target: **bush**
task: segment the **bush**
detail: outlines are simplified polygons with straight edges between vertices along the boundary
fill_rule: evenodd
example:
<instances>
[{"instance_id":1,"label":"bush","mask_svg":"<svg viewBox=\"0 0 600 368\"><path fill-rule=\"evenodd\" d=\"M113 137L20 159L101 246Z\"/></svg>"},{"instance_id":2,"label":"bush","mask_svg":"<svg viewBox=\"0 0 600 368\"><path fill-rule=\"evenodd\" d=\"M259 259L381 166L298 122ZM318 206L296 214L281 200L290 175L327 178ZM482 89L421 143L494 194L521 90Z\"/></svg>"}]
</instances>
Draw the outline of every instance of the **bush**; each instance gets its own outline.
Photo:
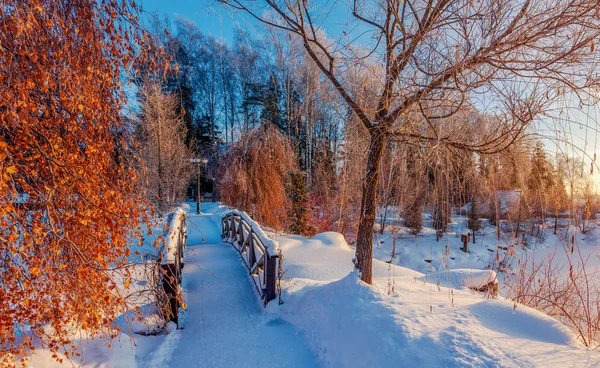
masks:
<instances>
[{"instance_id":1,"label":"bush","mask_svg":"<svg viewBox=\"0 0 600 368\"><path fill-rule=\"evenodd\" d=\"M537 263L533 260L527 259L521 262L518 270L505 281L509 292L508 297L515 302L534 308L556 318L571 328L586 346L590 347L599 345L598 340L600 329L600 283L596 277L597 270L591 271L587 265L587 259L583 257L573 237L570 242L564 248L567 262L564 266L555 260L556 251L541 262Z\"/></svg>"},{"instance_id":2,"label":"bush","mask_svg":"<svg viewBox=\"0 0 600 368\"><path fill-rule=\"evenodd\" d=\"M289 173L298 170L294 151L288 138L282 134L269 122L241 135L242 139L231 146L221 161L219 180L217 184L222 202L231 206L250 213L251 217L262 224L280 230L285 227L287 211L290 204L286 189L288 183Z\"/></svg>"}]
</instances>

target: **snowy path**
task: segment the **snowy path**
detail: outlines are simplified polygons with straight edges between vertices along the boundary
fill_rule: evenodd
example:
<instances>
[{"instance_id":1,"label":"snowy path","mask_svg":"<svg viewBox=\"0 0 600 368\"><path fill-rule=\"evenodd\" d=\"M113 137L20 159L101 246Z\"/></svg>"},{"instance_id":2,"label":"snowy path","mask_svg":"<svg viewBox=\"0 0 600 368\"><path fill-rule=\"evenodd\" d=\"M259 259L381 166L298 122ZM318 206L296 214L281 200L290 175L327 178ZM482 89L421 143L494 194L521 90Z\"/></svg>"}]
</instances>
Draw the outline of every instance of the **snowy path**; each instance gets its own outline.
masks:
<instances>
[{"instance_id":1,"label":"snowy path","mask_svg":"<svg viewBox=\"0 0 600 368\"><path fill-rule=\"evenodd\" d=\"M172 340L176 345L167 364L170 367L313 367L318 365L315 357L304 344L302 336L290 325L280 320L269 320L264 317L262 307L244 266L238 254L231 245L222 243L218 228L209 215L198 216L191 214L189 218L188 231L188 245L186 249L184 275L184 287L187 291L186 299L187 309L183 324L185 328L176 332L177 338Z\"/></svg>"}]
</instances>

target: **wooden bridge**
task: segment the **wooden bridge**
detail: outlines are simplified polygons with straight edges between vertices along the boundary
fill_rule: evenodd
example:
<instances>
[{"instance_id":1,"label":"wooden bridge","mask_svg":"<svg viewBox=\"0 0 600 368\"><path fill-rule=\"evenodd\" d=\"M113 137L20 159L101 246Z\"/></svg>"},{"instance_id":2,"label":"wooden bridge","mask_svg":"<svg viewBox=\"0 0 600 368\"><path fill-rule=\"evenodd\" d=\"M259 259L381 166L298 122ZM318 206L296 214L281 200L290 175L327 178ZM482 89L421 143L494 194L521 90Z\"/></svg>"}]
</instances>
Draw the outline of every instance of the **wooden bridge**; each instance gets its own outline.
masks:
<instances>
[{"instance_id":1,"label":"wooden bridge","mask_svg":"<svg viewBox=\"0 0 600 368\"><path fill-rule=\"evenodd\" d=\"M243 213L231 211L219 216L210 213L217 208L217 204L202 205L205 214L197 215L187 210L180 214L181 223L170 228L172 239L179 239L179 233L185 231L183 243L172 242L179 247L182 257L178 262L176 257L173 263L186 267L174 268L175 275L173 279L180 280L183 293L187 307L185 311L180 308L177 318L180 328L167 337L174 340L172 350L162 363L155 357L148 365L178 367L295 367L300 366L313 367L319 365L314 354L307 348L302 337L291 325L265 312L263 306L269 303L276 303L279 260L276 243L267 237L258 224Z\"/></svg>"},{"instance_id":2,"label":"wooden bridge","mask_svg":"<svg viewBox=\"0 0 600 368\"><path fill-rule=\"evenodd\" d=\"M277 277L280 270L279 254L272 254L277 246L266 236L258 224L251 219L247 214L232 210L221 217L221 240L230 244L236 249L248 270L256 290L264 305L275 298L280 294L277 290ZM167 216L167 228L162 235L165 240L165 253L162 265L163 272L162 279L162 287L169 300L167 309L165 313L168 319L177 323L181 301L180 295L184 260L185 248L187 237L187 214L183 208L178 208Z\"/></svg>"}]
</instances>

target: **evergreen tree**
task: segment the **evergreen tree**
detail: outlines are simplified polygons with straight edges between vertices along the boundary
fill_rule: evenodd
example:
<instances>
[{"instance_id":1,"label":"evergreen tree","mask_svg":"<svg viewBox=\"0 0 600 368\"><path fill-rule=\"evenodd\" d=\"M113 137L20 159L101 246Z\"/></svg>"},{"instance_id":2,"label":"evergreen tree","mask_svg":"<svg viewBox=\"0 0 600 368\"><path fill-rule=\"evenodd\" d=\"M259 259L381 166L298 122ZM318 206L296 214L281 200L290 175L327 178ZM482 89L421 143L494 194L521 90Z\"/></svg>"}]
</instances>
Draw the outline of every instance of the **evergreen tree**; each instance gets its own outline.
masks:
<instances>
[{"instance_id":1,"label":"evergreen tree","mask_svg":"<svg viewBox=\"0 0 600 368\"><path fill-rule=\"evenodd\" d=\"M544 147L542 142L537 142L531 161L531 171L527 181L527 187L530 194L530 198L533 198L534 207L540 214L545 209L547 201L546 199L548 193L552 193L553 182L552 173L552 168L546 156L546 154L543 148Z\"/></svg>"},{"instance_id":2,"label":"evergreen tree","mask_svg":"<svg viewBox=\"0 0 600 368\"><path fill-rule=\"evenodd\" d=\"M219 139L220 132L215 124L213 123L208 115L202 115L197 121L194 127L194 137L198 153L201 153L211 149Z\"/></svg>"},{"instance_id":3,"label":"evergreen tree","mask_svg":"<svg viewBox=\"0 0 600 368\"><path fill-rule=\"evenodd\" d=\"M468 215L467 227L472 231L473 239L474 244L475 242L475 232L481 228L482 222L480 216L478 203L477 198L473 195L471 203L471 208Z\"/></svg>"},{"instance_id":4,"label":"evergreen tree","mask_svg":"<svg viewBox=\"0 0 600 368\"><path fill-rule=\"evenodd\" d=\"M542 190L552 186L552 179L550 165L546 156L546 154L543 148L543 143L538 142L535 147L533 156L531 160L532 166L530 175L527 182L528 188L532 191Z\"/></svg>"},{"instance_id":5,"label":"evergreen tree","mask_svg":"<svg viewBox=\"0 0 600 368\"><path fill-rule=\"evenodd\" d=\"M281 108L281 93L278 80L272 73L269 82L266 86L263 86L262 100L263 110L261 116L261 120L264 122L269 122L275 125L282 133L287 134L289 133L285 115Z\"/></svg>"},{"instance_id":6,"label":"evergreen tree","mask_svg":"<svg viewBox=\"0 0 600 368\"><path fill-rule=\"evenodd\" d=\"M290 173L291 180L288 192L288 196L291 202L291 207L289 211L289 230L293 233L302 235L306 235L309 229L308 220L309 211L308 204L308 197L305 173L301 172Z\"/></svg>"}]
</instances>

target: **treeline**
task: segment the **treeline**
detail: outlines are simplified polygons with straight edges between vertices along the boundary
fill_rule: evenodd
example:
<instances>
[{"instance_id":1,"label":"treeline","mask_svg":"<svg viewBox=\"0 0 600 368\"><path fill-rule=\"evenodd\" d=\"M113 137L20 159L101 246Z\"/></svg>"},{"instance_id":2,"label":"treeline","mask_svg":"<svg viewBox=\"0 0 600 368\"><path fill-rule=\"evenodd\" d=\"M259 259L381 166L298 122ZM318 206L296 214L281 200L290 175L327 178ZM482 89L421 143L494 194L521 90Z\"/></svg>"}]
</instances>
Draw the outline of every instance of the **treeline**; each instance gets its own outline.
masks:
<instances>
[{"instance_id":1,"label":"treeline","mask_svg":"<svg viewBox=\"0 0 600 368\"><path fill-rule=\"evenodd\" d=\"M388 150L384 164L383 177L379 187L379 229L382 233L390 217L402 217L402 225L409 227L415 235L423 228L423 212L431 212L432 227L444 234L454 212L469 217L468 228L472 231L480 230L482 218L487 218L492 225L497 225L497 236L504 230L497 224L507 219L508 230L514 235L519 235L519 229L531 230L526 225L543 222L553 223L556 233L559 217L569 218L571 225L578 226L584 234L593 227L598 209L598 195L589 168L585 167L582 160L570 158L562 154L551 154L540 140L528 144L521 142L515 144L503 152L492 155L479 155L468 152L455 152L448 150L425 150L417 148L409 148L398 154L393 144Z\"/></svg>"},{"instance_id":2,"label":"treeline","mask_svg":"<svg viewBox=\"0 0 600 368\"><path fill-rule=\"evenodd\" d=\"M148 194L167 203L195 196L196 180L194 169L186 159L191 156L208 158L208 163L202 170L202 192L215 191L223 202L249 212L261 222L274 228L304 234L334 230L354 239L362 207L361 196L369 143L368 132L345 104L331 83L323 78L298 39L274 29L254 36L237 29L232 45L204 34L191 22L179 17L174 22L156 21L154 45L170 58L166 71L158 78L141 80L139 129L146 166L149 172ZM482 218L489 218L492 224L505 220L517 223L567 215L576 219L583 231L595 217L597 201L593 184L581 161L561 155L548 155L541 142L517 143L499 153L483 155L445 145L421 145L392 140L386 147L382 158L378 194L378 222L380 232L395 218L417 235L423 227L423 212L431 212L433 227L443 235L455 211L470 216L469 229L478 230ZM467 102L461 113L435 123L440 134L446 131L465 136L486 135L499 125L498 117L482 113ZM372 75L357 67L350 83L354 94L368 101L376 91ZM147 112L159 105L171 112L151 115ZM147 91L163 95L162 102L152 101ZM159 143L159 129L150 127L165 119ZM180 133L167 135L168 128Z\"/></svg>"},{"instance_id":3,"label":"treeline","mask_svg":"<svg viewBox=\"0 0 600 368\"><path fill-rule=\"evenodd\" d=\"M196 25L182 18L172 21L157 21L154 25L154 53L166 56L169 61L164 71L148 73L137 81L139 106L134 117L148 178L146 193L161 206L195 196L196 181L195 168L190 165L172 165L176 161L185 161L184 155L207 158L209 163L202 168L202 192L216 190L224 201L252 213L258 219L275 228L281 229L290 227L290 218L297 218L299 232L307 233L310 208L318 208L322 218L329 217L336 189L337 164L343 152L344 123L350 114L333 90L306 61L301 43L276 33L269 33L256 37L237 29L232 46L201 32ZM171 148L178 144L185 147L184 151ZM154 91L154 98L149 98L148 91ZM298 209L290 217L291 207Z\"/></svg>"}]
</instances>

